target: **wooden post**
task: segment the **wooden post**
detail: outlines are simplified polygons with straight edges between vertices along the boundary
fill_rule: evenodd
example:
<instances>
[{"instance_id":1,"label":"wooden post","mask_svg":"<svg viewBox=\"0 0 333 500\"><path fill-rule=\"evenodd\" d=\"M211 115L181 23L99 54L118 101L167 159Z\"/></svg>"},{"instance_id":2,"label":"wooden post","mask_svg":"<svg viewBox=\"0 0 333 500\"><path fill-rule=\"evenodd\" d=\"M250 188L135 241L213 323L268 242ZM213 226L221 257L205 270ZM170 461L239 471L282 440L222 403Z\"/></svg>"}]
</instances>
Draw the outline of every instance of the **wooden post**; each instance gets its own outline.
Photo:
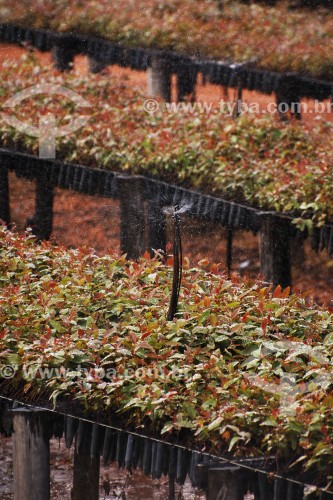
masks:
<instances>
[{"instance_id":1,"label":"wooden post","mask_svg":"<svg viewBox=\"0 0 333 500\"><path fill-rule=\"evenodd\" d=\"M8 226L10 222L10 211L9 194L9 190L8 171L7 167L2 166L0 169L0 220L6 223Z\"/></svg>"},{"instance_id":2,"label":"wooden post","mask_svg":"<svg viewBox=\"0 0 333 500\"><path fill-rule=\"evenodd\" d=\"M64 41L56 44L52 47L51 51L52 59L55 69L62 72L71 70L73 67L75 53L72 48L70 42Z\"/></svg>"},{"instance_id":3,"label":"wooden post","mask_svg":"<svg viewBox=\"0 0 333 500\"><path fill-rule=\"evenodd\" d=\"M53 205L54 195L53 186L48 182L47 173L44 169L39 174L36 179L35 213L32 219L28 220L28 223L31 223L34 235L40 240L48 240L51 236L53 225Z\"/></svg>"},{"instance_id":4,"label":"wooden post","mask_svg":"<svg viewBox=\"0 0 333 500\"><path fill-rule=\"evenodd\" d=\"M275 288L278 284L283 288L291 285L291 262L290 239L290 226L288 221L276 216L269 214L263 216L260 231L260 273L265 276L267 281L272 283Z\"/></svg>"},{"instance_id":5,"label":"wooden post","mask_svg":"<svg viewBox=\"0 0 333 500\"><path fill-rule=\"evenodd\" d=\"M281 120L286 120L290 117L294 116L296 119L301 120L301 105L299 91L299 83L297 75L290 74L286 73L286 74L281 76L276 91L276 102L279 116Z\"/></svg>"},{"instance_id":6,"label":"wooden post","mask_svg":"<svg viewBox=\"0 0 333 500\"><path fill-rule=\"evenodd\" d=\"M74 453L73 486L71 496L71 500L99 500L99 483L100 461L99 455L91 456L92 423L80 421L78 432L76 438L76 444Z\"/></svg>"},{"instance_id":7,"label":"wooden post","mask_svg":"<svg viewBox=\"0 0 333 500\"><path fill-rule=\"evenodd\" d=\"M120 202L120 212L121 216L120 227L120 242L121 252L127 254L127 258L136 260L144 253L145 247L145 214L144 199L142 185L142 179L137 176L124 176L118 175L117 179Z\"/></svg>"},{"instance_id":8,"label":"wooden post","mask_svg":"<svg viewBox=\"0 0 333 500\"><path fill-rule=\"evenodd\" d=\"M14 430L13 439L13 471L14 479L13 484L14 496L14 500L50 500L50 463L49 436L47 432L46 419L46 412L39 410L20 408L13 411L13 426Z\"/></svg>"},{"instance_id":9,"label":"wooden post","mask_svg":"<svg viewBox=\"0 0 333 500\"><path fill-rule=\"evenodd\" d=\"M180 102L185 100L187 96L191 96L191 102L195 102L196 96L196 91L197 71L189 65L180 64L179 68L177 70L177 81L178 101Z\"/></svg>"},{"instance_id":10,"label":"wooden post","mask_svg":"<svg viewBox=\"0 0 333 500\"><path fill-rule=\"evenodd\" d=\"M169 483L168 496L168 500L174 500L176 499L175 490L175 481L174 477L170 476L169 475L168 485Z\"/></svg>"},{"instance_id":11,"label":"wooden post","mask_svg":"<svg viewBox=\"0 0 333 500\"><path fill-rule=\"evenodd\" d=\"M305 232L297 231L295 235L291 240L291 259L292 265L294 265L300 267L304 266L306 258L305 249L305 242L306 236L307 236Z\"/></svg>"},{"instance_id":12,"label":"wooden post","mask_svg":"<svg viewBox=\"0 0 333 500\"><path fill-rule=\"evenodd\" d=\"M243 500L244 496L244 486L242 478L242 471L240 467L236 467L230 466L231 467L213 468L208 471L208 481L207 500Z\"/></svg>"},{"instance_id":13,"label":"wooden post","mask_svg":"<svg viewBox=\"0 0 333 500\"><path fill-rule=\"evenodd\" d=\"M244 83L244 76L243 69L241 68L247 67L251 67L255 61L253 60L246 63L240 64L239 66L237 78L237 98L236 105L233 112L233 118L235 119L240 116L242 109L242 99Z\"/></svg>"},{"instance_id":14,"label":"wooden post","mask_svg":"<svg viewBox=\"0 0 333 500\"><path fill-rule=\"evenodd\" d=\"M147 76L148 74L148 92L149 96L154 97L161 97L167 102L171 102L171 70L170 65L166 59L155 55L152 59L151 65L148 69Z\"/></svg>"},{"instance_id":15,"label":"wooden post","mask_svg":"<svg viewBox=\"0 0 333 500\"><path fill-rule=\"evenodd\" d=\"M233 236L233 229L229 228L227 230L227 237L226 256L226 266L228 275L230 278L231 273L232 261L232 256Z\"/></svg>"},{"instance_id":16,"label":"wooden post","mask_svg":"<svg viewBox=\"0 0 333 500\"><path fill-rule=\"evenodd\" d=\"M236 105L233 112L233 118L235 119L239 117L241 113L242 109L242 88L241 84L239 84L237 90L237 96Z\"/></svg>"},{"instance_id":17,"label":"wooden post","mask_svg":"<svg viewBox=\"0 0 333 500\"><path fill-rule=\"evenodd\" d=\"M163 211L163 207L159 204L152 201L149 201L147 205L148 209L147 220L148 218L148 248L151 256L154 256L154 251L161 250L164 254L166 251L166 216Z\"/></svg>"}]
</instances>

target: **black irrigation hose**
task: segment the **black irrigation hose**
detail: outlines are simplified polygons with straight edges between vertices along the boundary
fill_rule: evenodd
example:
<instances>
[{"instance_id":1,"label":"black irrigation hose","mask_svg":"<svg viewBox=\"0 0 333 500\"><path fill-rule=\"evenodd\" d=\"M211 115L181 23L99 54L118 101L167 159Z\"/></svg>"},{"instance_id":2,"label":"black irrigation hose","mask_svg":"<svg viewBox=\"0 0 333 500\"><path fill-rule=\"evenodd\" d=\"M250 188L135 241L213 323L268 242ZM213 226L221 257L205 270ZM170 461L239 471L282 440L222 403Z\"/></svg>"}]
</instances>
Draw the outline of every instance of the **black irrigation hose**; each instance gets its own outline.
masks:
<instances>
[{"instance_id":1,"label":"black irrigation hose","mask_svg":"<svg viewBox=\"0 0 333 500\"><path fill-rule=\"evenodd\" d=\"M174 223L174 230L173 253L174 257L173 276L172 290L171 295L169 308L167 318L168 321L172 321L177 311L182 275L182 246L180 230L180 219L178 211L179 207L175 205L172 216Z\"/></svg>"}]
</instances>

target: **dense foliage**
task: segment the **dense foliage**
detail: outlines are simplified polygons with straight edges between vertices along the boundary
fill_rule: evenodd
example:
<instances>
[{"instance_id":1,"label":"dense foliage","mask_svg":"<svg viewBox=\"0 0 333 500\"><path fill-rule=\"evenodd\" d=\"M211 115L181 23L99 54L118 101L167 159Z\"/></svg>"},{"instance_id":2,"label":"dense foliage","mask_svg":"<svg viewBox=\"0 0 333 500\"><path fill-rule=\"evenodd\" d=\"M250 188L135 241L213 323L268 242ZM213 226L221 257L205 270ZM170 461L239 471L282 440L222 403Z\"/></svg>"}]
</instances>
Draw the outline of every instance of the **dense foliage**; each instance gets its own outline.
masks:
<instances>
[{"instance_id":1,"label":"dense foliage","mask_svg":"<svg viewBox=\"0 0 333 500\"><path fill-rule=\"evenodd\" d=\"M333 7L333 3L332 0L289 0L289 8L294 9L300 7L304 7L314 9L316 9L322 6L324 7L331 8ZM278 2L282 2L284 0L253 0L259 3L261 3L267 6L275 6ZM219 6L223 9L223 0L217 0ZM239 0L245 3L249 4L252 0Z\"/></svg>"},{"instance_id":2,"label":"dense foliage","mask_svg":"<svg viewBox=\"0 0 333 500\"><path fill-rule=\"evenodd\" d=\"M173 49L197 56L244 61L255 58L259 67L279 71L290 70L329 79L333 78L332 44L333 18L332 11L319 10L310 14L305 10L289 11L287 2L279 2L275 8L253 3L246 5L233 0L223 1L223 9L219 10L217 0L142 0L138 2L123 0L112 1L64 0L43 0L35 3L25 0L20 2L6 3L0 10L2 21L13 21L29 27L51 28L61 31L73 31L99 35L111 40L121 42L131 46L135 45Z\"/></svg>"},{"instance_id":3,"label":"dense foliage","mask_svg":"<svg viewBox=\"0 0 333 500\"><path fill-rule=\"evenodd\" d=\"M66 160L91 166L151 175L179 184L218 194L259 207L282 211L289 211L297 217L301 216L320 225L329 220L333 221L333 193L331 186L333 171L331 140L332 125L321 121L309 131L304 124L281 124L275 116L256 116L245 114L236 121L213 108L211 112L191 111L169 112L165 104L160 102L160 109L153 115L144 110L145 97L137 91L130 89L109 76L92 75L83 78L73 74L63 75L38 66L32 56L26 56L24 61L7 63L1 68L2 82L0 104L4 104L7 99L27 87L47 82L70 88L88 100L93 107L78 111L69 99L50 95L26 99L14 111L21 121L38 125L38 116L53 112L60 127L80 114L87 114L91 117L87 125L75 133L57 140L57 156ZM11 128L4 121L0 126L0 139L3 146L37 152L38 140ZM6 110L6 114L12 114L12 110Z\"/></svg>"},{"instance_id":4,"label":"dense foliage","mask_svg":"<svg viewBox=\"0 0 333 500\"><path fill-rule=\"evenodd\" d=\"M80 403L89 410L104 410L121 415L125 423L140 428L145 421L145 431L171 435L185 430L191 441L206 443L208 449L220 452L228 450L240 454L276 453L290 463L296 461L324 476L332 472L333 458L332 438L333 434L332 393L333 323L332 312L309 306L303 298L277 288L273 296L268 288L246 282L230 281L215 270L185 269L178 315L172 322L166 320L172 277L171 268L156 259L144 258L137 263L126 261L124 257L98 256L85 249L67 249L46 243L35 245L32 237L19 237L2 228L0 234L0 365L2 391L15 390L15 394L36 401L46 393L56 404L60 399ZM285 376L294 377L295 386L294 397L282 405L283 390L279 384ZM259 376L265 387L258 385L252 376Z\"/></svg>"}]
</instances>

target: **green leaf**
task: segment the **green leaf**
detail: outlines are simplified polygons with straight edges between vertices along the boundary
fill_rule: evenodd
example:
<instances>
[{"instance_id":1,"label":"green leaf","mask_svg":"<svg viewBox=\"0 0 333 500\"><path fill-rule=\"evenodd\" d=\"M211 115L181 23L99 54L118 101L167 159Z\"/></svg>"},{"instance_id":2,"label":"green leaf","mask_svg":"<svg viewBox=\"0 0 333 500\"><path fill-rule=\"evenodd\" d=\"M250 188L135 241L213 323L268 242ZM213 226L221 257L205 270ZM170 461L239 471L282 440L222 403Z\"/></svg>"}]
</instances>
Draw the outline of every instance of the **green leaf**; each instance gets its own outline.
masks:
<instances>
[{"instance_id":1,"label":"green leaf","mask_svg":"<svg viewBox=\"0 0 333 500\"><path fill-rule=\"evenodd\" d=\"M238 441L242 440L242 437L238 436L234 436L230 441L228 449L229 453L233 448L234 446Z\"/></svg>"},{"instance_id":2,"label":"green leaf","mask_svg":"<svg viewBox=\"0 0 333 500\"><path fill-rule=\"evenodd\" d=\"M49 322L52 327L58 332L61 333L63 329L62 325L58 322L52 319L50 319Z\"/></svg>"}]
</instances>

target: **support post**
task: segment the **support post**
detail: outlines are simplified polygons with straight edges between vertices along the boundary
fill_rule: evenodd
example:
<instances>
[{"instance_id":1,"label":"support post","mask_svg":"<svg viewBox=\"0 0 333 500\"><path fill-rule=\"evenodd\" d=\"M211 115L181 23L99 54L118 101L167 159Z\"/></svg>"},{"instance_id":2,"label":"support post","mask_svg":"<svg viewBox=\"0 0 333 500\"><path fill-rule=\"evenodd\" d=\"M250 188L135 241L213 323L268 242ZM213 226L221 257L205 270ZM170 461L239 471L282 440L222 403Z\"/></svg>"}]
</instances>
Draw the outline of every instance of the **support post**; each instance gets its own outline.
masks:
<instances>
[{"instance_id":1,"label":"support post","mask_svg":"<svg viewBox=\"0 0 333 500\"><path fill-rule=\"evenodd\" d=\"M76 442L74 454L73 485L71 496L71 500L99 500L99 483L100 461L99 455L91 456L92 423L80 421L78 432L76 438Z\"/></svg>"},{"instance_id":2,"label":"support post","mask_svg":"<svg viewBox=\"0 0 333 500\"><path fill-rule=\"evenodd\" d=\"M39 173L36 179L35 211L35 213L33 217L27 221L28 225L31 225L34 235L40 240L48 240L51 235L53 227L53 210L54 192L53 187L49 182L47 176L47 172L44 170Z\"/></svg>"},{"instance_id":3,"label":"support post","mask_svg":"<svg viewBox=\"0 0 333 500\"><path fill-rule=\"evenodd\" d=\"M304 266L306 258L305 249L305 240L307 235L305 232L297 231L295 235L291 240L291 260L293 265L300 267Z\"/></svg>"},{"instance_id":4,"label":"support post","mask_svg":"<svg viewBox=\"0 0 333 500\"><path fill-rule=\"evenodd\" d=\"M148 222L148 248L151 256L153 257L156 250L161 250L164 254L166 251L166 216L164 213L161 205L153 201L149 201L147 205L148 207L148 212L147 216Z\"/></svg>"},{"instance_id":5,"label":"support post","mask_svg":"<svg viewBox=\"0 0 333 500\"><path fill-rule=\"evenodd\" d=\"M58 41L52 48L51 53L52 59L55 69L62 72L71 70L73 67L75 52L72 47L71 41L67 40Z\"/></svg>"},{"instance_id":6,"label":"support post","mask_svg":"<svg viewBox=\"0 0 333 500\"><path fill-rule=\"evenodd\" d=\"M226 266L228 275L230 278L231 273L232 263L232 256L233 236L233 229L228 227L227 232L227 237L226 256Z\"/></svg>"},{"instance_id":7,"label":"support post","mask_svg":"<svg viewBox=\"0 0 333 500\"><path fill-rule=\"evenodd\" d=\"M241 68L247 67L251 67L254 61L249 61L248 63L240 64L239 67L239 72L237 78L237 98L236 105L233 112L233 118L235 119L239 117L241 113L242 109L243 90L244 86L244 70Z\"/></svg>"},{"instance_id":8,"label":"support post","mask_svg":"<svg viewBox=\"0 0 333 500\"><path fill-rule=\"evenodd\" d=\"M235 119L239 117L241 113L242 109L242 92L243 88L241 84L239 84L237 88L237 96L236 105L233 112L233 118Z\"/></svg>"},{"instance_id":9,"label":"support post","mask_svg":"<svg viewBox=\"0 0 333 500\"><path fill-rule=\"evenodd\" d=\"M119 175L117 178L118 189L120 201L120 241L121 253L126 253L128 259L138 259L144 253L145 247L145 214L144 197L142 185L142 178L138 176L123 176Z\"/></svg>"},{"instance_id":10,"label":"support post","mask_svg":"<svg viewBox=\"0 0 333 500\"><path fill-rule=\"evenodd\" d=\"M180 64L177 70L177 80L178 102L186 101L186 97L191 96L191 102L195 102L196 98L196 91L197 73L196 69L192 68L189 64Z\"/></svg>"},{"instance_id":11,"label":"support post","mask_svg":"<svg viewBox=\"0 0 333 500\"><path fill-rule=\"evenodd\" d=\"M176 500L175 485L175 479L173 476L169 476L168 484L169 484L168 496L168 500Z\"/></svg>"},{"instance_id":12,"label":"support post","mask_svg":"<svg viewBox=\"0 0 333 500\"><path fill-rule=\"evenodd\" d=\"M243 500L244 496L244 486L242 476L242 471L240 467L236 467L230 466L231 467L213 468L208 471L208 487L206 496L207 500Z\"/></svg>"},{"instance_id":13,"label":"support post","mask_svg":"<svg viewBox=\"0 0 333 500\"><path fill-rule=\"evenodd\" d=\"M8 169L7 167L1 166L0 169L0 220L6 223L6 225L10 225L10 211L9 192Z\"/></svg>"},{"instance_id":14,"label":"support post","mask_svg":"<svg viewBox=\"0 0 333 500\"><path fill-rule=\"evenodd\" d=\"M13 411L13 426L14 430L13 439L13 479L14 500L50 500L50 461L49 438L47 430L47 417L45 411L32 409L20 408Z\"/></svg>"},{"instance_id":15,"label":"support post","mask_svg":"<svg viewBox=\"0 0 333 500\"><path fill-rule=\"evenodd\" d=\"M283 288L291 285L291 262L290 239L290 234L291 230L289 221L285 220L272 214L263 214L260 232L260 271L261 275L265 276L267 281L272 283L275 288L278 284Z\"/></svg>"},{"instance_id":16,"label":"support post","mask_svg":"<svg viewBox=\"0 0 333 500\"><path fill-rule=\"evenodd\" d=\"M166 59L162 57L154 56L152 59L151 65L148 69L147 76L148 74L148 92L149 96L153 97L161 97L164 101L169 102L171 101L171 68L169 63Z\"/></svg>"},{"instance_id":17,"label":"support post","mask_svg":"<svg viewBox=\"0 0 333 500\"><path fill-rule=\"evenodd\" d=\"M295 117L297 120L301 120L301 106L299 90L299 83L297 75L290 74L286 73L285 75L282 75L277 87L276 92L276 102L280 119L284 121L288 119L288 117Z\"/></svg>"}]
</instances>

